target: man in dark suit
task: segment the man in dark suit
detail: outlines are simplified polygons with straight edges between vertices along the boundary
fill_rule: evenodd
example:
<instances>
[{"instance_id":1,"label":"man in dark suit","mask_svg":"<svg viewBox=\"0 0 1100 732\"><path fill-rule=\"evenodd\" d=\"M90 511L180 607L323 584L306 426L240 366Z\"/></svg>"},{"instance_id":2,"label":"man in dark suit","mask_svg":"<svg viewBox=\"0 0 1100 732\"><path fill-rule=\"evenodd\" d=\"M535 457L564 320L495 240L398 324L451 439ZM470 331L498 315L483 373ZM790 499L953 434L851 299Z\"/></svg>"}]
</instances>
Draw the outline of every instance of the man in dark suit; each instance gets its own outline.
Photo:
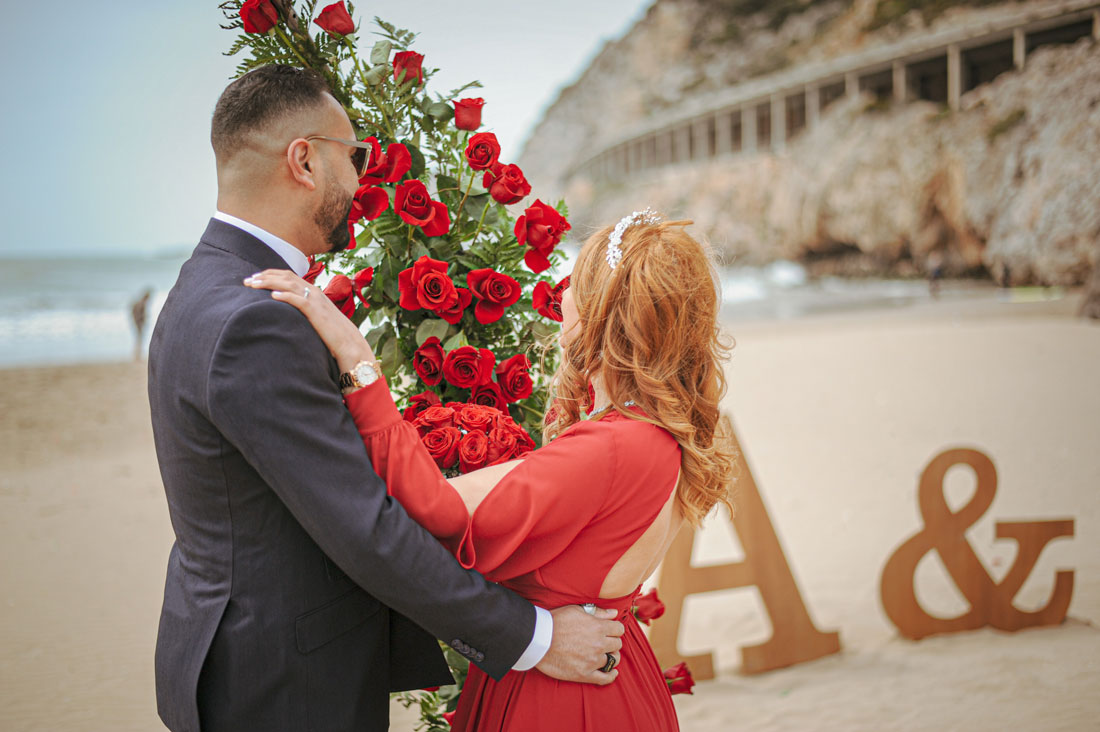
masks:
<instances>
[{"instance_id":1,"label":"man in dark suit","mask_svg":"<svg viewBox=\"0 0 1100 732\"><path fill-rule=\"evenodd\" d=\"M241 77L226 89L215 108L211 137L218 167L218 210L160 312L150 348L149 391L156 447L176 539L169 560L155 662L158 712L171 731L383 730L388 726L388 692L452 682L434 637L442 638L494 677L530 667L564 680L610 683L616 674L597 671L620 645L621 624L571 607L548 612L462 567L386 494L341 399L336 365L309 323L297 310L241 283L246 276L266 268L290 268L303 275L308 256L347 247L346 221L357 182L355 130L318 75L291 67L266 66Z\"/></svg>"}]
</instances>

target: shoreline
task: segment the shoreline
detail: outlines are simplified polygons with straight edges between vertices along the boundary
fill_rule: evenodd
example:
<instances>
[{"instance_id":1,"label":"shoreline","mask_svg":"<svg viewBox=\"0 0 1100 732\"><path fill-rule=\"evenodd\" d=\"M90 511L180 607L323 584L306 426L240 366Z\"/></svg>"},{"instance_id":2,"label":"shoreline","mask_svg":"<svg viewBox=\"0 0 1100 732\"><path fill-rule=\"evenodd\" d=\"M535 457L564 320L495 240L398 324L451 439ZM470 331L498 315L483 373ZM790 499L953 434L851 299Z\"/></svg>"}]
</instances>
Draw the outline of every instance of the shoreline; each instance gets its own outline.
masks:
<instances>
[{"instance_id":1,"label":"shoreline","mask_svg":"<svg viewBox=\"0 0 1100 732\"><path fill-rule=\"evenodd\" d=\"M723 321L737 343L727 373L731 387L725 402L806 606L817 627L841 632L840 654L758 676L739 674L740 648L767 639L771 625L753 588L742 588L689 597L685 607L681 651L714 653L718 677L675 699L684 731L787 730L1085 729L1100 716L1100 563L1100 456L1094 448L1100 389L1094 375L1100 359L1100 324L1075 317L1079 291L1054 301L1002 302L995 296L949 297L900 308L875 308L790 318ZM5 368L0 374L0 540L6 596L0 607L0 728L23 730L161 730L155 712L152 655L171 531L153 448L145 392L145 363ZM879 573L890 552L921 528L915 495L917 475L933 455L956 443L974 445L995 460L1000 485L991 508L966 535L994 579L1002 578L1015 557L1013 543L994 540L995 522L1073 517L1076 535L1047 546L1015 601L1026 610L1046 603L1057 568L1074 569L1075 587L1067 621L1061 626L1007 634L987 629L911 642L899 638L877 601ZM931 612L946 616L966 609L950 578L932 559L916 571L920 599ZM697 541L697 562L722 563L743 556L735 534L712 520ZM945 486L951 505L963 505L973 488L962 473ZM395 706L391 729L411 730L414 717Z\"/></svg>"}]
</instances>

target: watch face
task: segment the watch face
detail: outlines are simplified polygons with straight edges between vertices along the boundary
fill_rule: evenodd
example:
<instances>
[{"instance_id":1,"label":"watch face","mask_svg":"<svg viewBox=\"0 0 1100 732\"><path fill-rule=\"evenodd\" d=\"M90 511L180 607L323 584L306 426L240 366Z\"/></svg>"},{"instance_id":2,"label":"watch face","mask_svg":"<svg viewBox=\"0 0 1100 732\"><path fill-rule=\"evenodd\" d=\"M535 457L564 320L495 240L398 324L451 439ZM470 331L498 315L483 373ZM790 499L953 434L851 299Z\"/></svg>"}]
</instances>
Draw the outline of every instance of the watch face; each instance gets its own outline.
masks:
<instances>
[{"instance_id":1,"label":"watch face","mask_svg":"<svg viewBox=\"0 0 1100 732\"><path fill-rule=\"evenodd\" d=\"M362 385L367 385L377 380L378 375L374 368L369 363L360 363L355 368L353 372L356 380Z\"/></svg>"}]
</instances>

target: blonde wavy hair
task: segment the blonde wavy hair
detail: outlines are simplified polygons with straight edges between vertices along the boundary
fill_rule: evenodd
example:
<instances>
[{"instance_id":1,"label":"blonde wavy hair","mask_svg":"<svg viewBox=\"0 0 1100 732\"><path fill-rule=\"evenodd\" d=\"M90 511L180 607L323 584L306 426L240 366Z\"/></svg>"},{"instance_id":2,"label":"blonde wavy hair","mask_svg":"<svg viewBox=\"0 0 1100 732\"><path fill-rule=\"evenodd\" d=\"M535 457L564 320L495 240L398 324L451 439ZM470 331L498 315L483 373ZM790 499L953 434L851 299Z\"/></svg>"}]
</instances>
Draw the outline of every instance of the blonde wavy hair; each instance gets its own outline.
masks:
<instances>
[{"instance_id":1,"label":"blonde wavy hair","mask_svg":"<svg viewBox=\"0 0 1100 732\"><path fill-rule=\"evenodd\" d=\"M563 348L561 364L553 377L544 437L549 441L580 419L581 408L589 406L588 384L598 376L613 408L630 418L652 423L667 430L679 443L682 455L677 497L682 514L695 527L720 502L733 512L729 491L737 452L718 406L727 386L722 365L731 349L718 327L719 291L716 272L705 248L682 228L692 221L664 221L634 224L625 230L620 247L623 258L613 270L605 260L612 226L592 235L582 247L569 284L581 320ZM645 413L641 415L623 406L631 400Z\"/></svg>"}]
</instances>

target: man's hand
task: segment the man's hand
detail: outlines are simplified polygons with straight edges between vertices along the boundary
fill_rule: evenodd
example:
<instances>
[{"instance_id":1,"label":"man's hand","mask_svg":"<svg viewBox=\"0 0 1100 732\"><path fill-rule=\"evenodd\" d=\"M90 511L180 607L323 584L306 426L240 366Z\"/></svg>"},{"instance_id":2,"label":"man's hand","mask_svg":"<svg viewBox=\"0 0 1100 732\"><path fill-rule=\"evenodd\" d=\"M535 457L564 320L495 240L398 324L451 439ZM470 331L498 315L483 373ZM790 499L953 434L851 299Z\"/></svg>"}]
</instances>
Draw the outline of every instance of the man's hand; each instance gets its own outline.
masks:
<instances>
[{"instance_id":1,"label":"man's hand","mask_svg":"<svg viewBox=\"0 0 1100 732\"><path fill-rule=\"evenodd\" d=\"M614 610L597 609L594 616L587 613L579 606L573 605L550 610L553 620L553 633L550 648L536 668L543 673L559 680L606 685L614 681L618 674L617 668L606 674L600 670L607 662L606 653L612 653L618 659L622 644L621 637L625 631L623 624L613 619L618 613Z\"/></svg>"}]
</instances>

